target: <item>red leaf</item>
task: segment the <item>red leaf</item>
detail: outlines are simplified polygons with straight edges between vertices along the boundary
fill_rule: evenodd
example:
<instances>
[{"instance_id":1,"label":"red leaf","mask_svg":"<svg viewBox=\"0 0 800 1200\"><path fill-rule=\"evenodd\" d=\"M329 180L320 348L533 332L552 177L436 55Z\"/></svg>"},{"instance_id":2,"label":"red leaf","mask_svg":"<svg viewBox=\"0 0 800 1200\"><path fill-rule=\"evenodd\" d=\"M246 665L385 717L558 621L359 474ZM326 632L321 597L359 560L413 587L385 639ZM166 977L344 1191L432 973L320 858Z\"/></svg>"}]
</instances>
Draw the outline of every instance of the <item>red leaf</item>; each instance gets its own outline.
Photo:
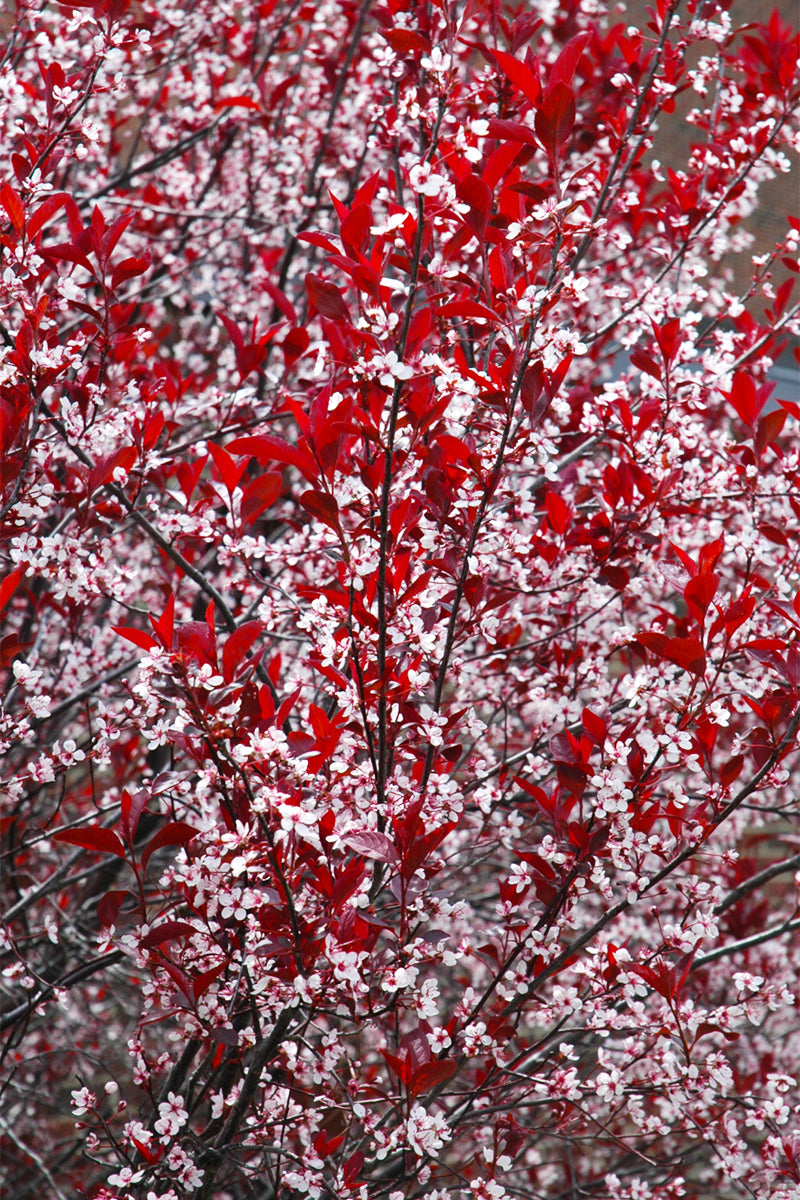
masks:
<instances>
[{"instance_id":1,"label":"red leaf","mask_svg":"<svg viewBox=\"0 0 800 1200\"><path fill-rule=\"evenodd\" d=\"M479 177L471 173L461 180L457 187L457 195L460 200L469 206L469 211L464 218L465 222L478 237L483 237L487 226L492 207L493 196L491 188Z\"/></svg>"},{"instance_id":2,"label":"red leaf","mask_svg":"<svg viewBox=\"0 0 800 1200\"><path fill-rule=\"evenodd\" d=\"M207 453L194 461L191 466L185 462L180 463L176 472L178 481L188 505L208 460Z\"/></svg>"},{"instance_id":3,"label":"red leaf","mask_svg":"<svg viewBox=\"0 0 800 1200\"><path fill-rule=\"evenodd\" d=\"M256 111L260 111L259 105L255 100L248 96L244 95L226 97L216 102L214 106L215 110L220 110L233 107L241 107L250 109Z\"/></svg>"},{"instance_id":4,"label":"red leaf","mask_svg":"<svg viewBox=\"0 0 800 1200\"><path fill-rule=\"evenodd\" d=\"M246 526L254 521L279 498L283 485L282 476L278 473L269 472L257 477L245 488L241 503L241 514L242 524Z\"/></svg>"},{"instance_id":5,"label":"red leaf","mask_svg":"<svg viewBox=\"0 0 800 1200\"><path fill-rule=\"evenodd\" d=\"M349 321L349 312L339 288L331 282L322 279L312 274L307 274L305 278L306 288L311 302L320 315L328 319L336 321Z\"/></svg>"},{"instance_id":6,"label":"red leaf","mask_svg":"<svg viewBox=\"0 0 800 1200\"><path fill-rule=\"evenodd\" d=\"M90 471L87 485L87 491L90 496L99 488L113 482L113 473L120 466L127 474L137 460L138 455L135 446L124 446L111 455L100 458L94 465Z\"/></svg>"},{"instance_id":7,"label":"red leaf","mask_svg":"<svg viewBox=\"0 0 800 1200\"><path fill-rule=\"evenodd\" d=\"M660 382L662 378L662 369L644 349L639 348L633 351L630 356L631 363L640 370L648 374Z\"/></svg>"},{"instance_id":8,"label":"red leaf","mask_svg":"<svg viewBox=\"0 0 800 1200\"><path fill-rule=\"evenodd\" d=\"M410 1084L411 1095L417 1096L426 1092L440 1083L454 1076L457 1071L457 1063L451 1059L436 1060L423 1065L413 1073Z\"/></svg>"},{"instance_id":9,"label":"red leaf","mask_svg":"<svg viewBox=\"0 0 800 1200\"><path fill-rule=\"evenodd\" d=\"M531 427L535 429L541 422L546 414L551 401L551 390L548 386L548 381L541 363L537 362L526 369L522 381L520 393L524 410L529 414Z\"/></svg>"},{"instance_id":10,"label":"red leaf","mask_svg":"<svg viewBox=\"0 0 800 1200\"><path fill-rule=\"evenodd\" d=\"M655 969L645 965L635 965L629 968L629 972L638 976L660 995L668 1001L674 993L675 980L673 971L664 964L659 964Z\"/></svg>"},{"instance_id":11,"label":"red leaf","mask_svg":"<svg viewBox=\"0 0 800 1200\"><path fill-rule=\"evenodd\" d=\"M227 450L232 453L255 457L261 466L269 462L280 462L296 467L309 481L315 481L319 472L316 463L306 451L269 435L253 435L234 439L226 445Z\"/></svg>"},{"instance_id":12,"label":"red leaf","mask_svg":"<svg viewBox=\"0 0 800 1200\"><path fill-rule=\"evenodd\" d=\"M4 667L8 667L12 665L14 658L21 654L33 644L31 641L23 641L15 634L8 634L0 640L0 666ZM0 825L5 818L0 818ZM12 821L17 818L7 818Z\"/></svg>"},{"instance_id":13,"label":"red leaf","mask_svg":"<svg viewBox=\"0 0 800 1200\"><path fill-rule=\"evenodd\" d=\"M85 253L70 243L64 243L48 249L47 254L54 258L69 262L75 263L83 267L94 277L94 272L91 264Z\"/></svg>"},{"instance_id":14,"label":"red leaf","mask_svg":"<svg viewBox=\"0 0 800 1200\"><path fill-rule=\"evenodd\" d=\"M174 626L174 610L175 600L174 593L171 592L161 618L156 618L150 615L150 620L159 641L164 649L170 650L173 644Z\"/></svg>"},{"instance_id":15,"label":"red leaf","mask_svg":"<svg viewBox=\"0 0 800 1200\"><path fill-rule=\"evenodd\" d=\"M198 832L195 828L182 821L168 823L150 840L142 855L142 866L145 870L152 854L157 850L166 846L186 845Z\"/></svg>"},{"instance_id":16,"label":"red leaf","mask_svg":"<svg viewBox=\"0 0 800 1200\"><path fill-rule=\"evenodd\" d=\"M533 146L537 145L533 132L529 127L519 122L497 118L490 118L488 122L489 130L489 136L502 141L518 142Z\"/></svg>"},{"instance_id":17,"label":"red leaf","mask_svg":"<svg viewBox=\"0 0 800 1200\"><path fill-rule=\"evenodd\" d=\"M21 182L27 179L31 171L32 165L30 160L15 152L11 154L11 162L13 166L16 177ZM59 2L64 2L64 0L59 0ZM35 152L33 156L35 159Z\"/></svg>"},{"instance_id":18,"label":"red leaf","mask_svg":"<svg viewBox=\"0 0 800 1200\"><path fill-rule=\"evenodd\" d=\"M742 595L730 605L724 616L726 633L728 637L749 619L755 608L755 599L752 595L749 584Z\"/></svg>"},{"instance_id":19,"label":"red leaf","mask_svg":"<svg viewBox=\"0 0 800 1200\"><path fill-rule=\"evenodd\" d=\"M408 1085L410 1078L410 1067L407 1058L396 1056L383 1049L381 1052L387 1064L403 1085Z\"/></svg>"},{"instance_id":20,"label":"red leaf","mask_svg":"<svg viewBox=\"0 0 800 1200\"><path fill-rule=\"evenodd\" d=\"M704 571L688 581L684 589L684 596L688 609L701 627L704 623L706 612L716 592L720 578L712 572Z\"/></svg>"},{"instance_id":21,"label":"red leaf","mask_svg":"<svg viewBox=\"0 0 800 1200\"><path fill-rule=\"evenodd\" d=\"M227 962L223 962L207 971L200 974L192 980L192 992L195 1000L197 1000L207 991L209 986L226 970Z\"/></svg>"},{"instance_id":22,"label":"red leaf","mask_svg":"<svg viewBox=\"0 0 800 1200\"><path fill-rule=\"evenodd\" d=\"M272 299L275 306L286 318L294 326L297 322L297 315L293 305L283 291L282 291L268 280L264 280L262 285Z\"/></svg>"},{"instance_id":23,"label":"red leaf","mask_svg":"<svg viewBox=\"0 0 800 1200\"><path fill-rule=\"evenodd\" d=\"M720 783L724 786L729 786L739 777L745 761L743 755L736 755L726 762L722 764L719 770L719 777Z\"/></svg>"},{"instance_id":24,"label":"red leaf","mask_svg":"<svg viewBox=\"0 0 800 1200\"><path fill-rule=\"evenodd\" d=\"M381 31L381 35L396 53L405 56L414 50L426 54L431 48L429 39L418 32L399 28L395 28Z\"/></svg>"},{"instance_id":25,"label":"red leaf","mask_svg":"<svg viewBox=\"0 0 800 1200\"><path fill-rule=\"evenodd\" d=\"M104 219L98 207L94 207L92 218L92 233L95 241L100 237L99 257L106 261L116 246L132 219L132 213L124 214L116 219L110 227L106 228Z\"/></svg>"},{"instance_id":26,"label":"red leaf","mask_svg":"<svg viewBox=\"0 0 800 1200\"><path fill-rule=\"evenodd\" d=\"M119 262L113 269L111 281L111 290L114 291L120 284L145 273L150 266L152 261L151 254L148 252L139 257L131 256Z\"/></svg>"},{"instance_id":27,"label":"red leaf","mask_svg":"<svg viewBox=\"0 0 800 1200\"><path fill-rule=\"evenodd\" d=\"M582 715L582 721L583 727L589 739L597 745L602 746L607 736L607 726L605 721L590 710L589 708L584 708Z\"/></svg>"},{"instance_id":28,"label":"red leaf","mask_svg":"<svg viewBox=\"0 0 800 1200\"><path fill-rule=\"evenodd\" d=\"M19 584L25 573L25 566L19 565L12 573L4 578L0 584L0 612L5 607L14 594Z\"/></svg>"},{"instance_id":29,"label":"red leaf","mask_svg":"<svg viewBox=\"0 0 800 1200\"><path fill-rule=\"evenodd\" d=\"M198 932L196 928L187 922L178 920L168 920L152 928L141 940L141 945L148 948L160 945L169 940L181 937L188 937Z\"/></svg>"},{"instance_id":30,"label":"red leaf","mask_svg":"<svg viewBox=\"0 0 800 1200\"><path fill-rule=\"evenodd\" d=\"M154 447L160 436L165 426L165 416L161 411L149 413L145 419L143 429L143 447L145 451L149 451Z\"/></svg>"},{"instance_id":31,"label":"red leaf","mask_svg":"<svg viewBox=\"0 0 800 1200\"><path fill-rule=\"evenodd\" d=\"M186 658L202 664L216 665L217 658L216 647L216 633L213 623L213 601L210 607L211 613L211 622L209 622L209 610L207 610L205 622L195 621L185 623L178 628L176 635L177 646L181 654Z\"/></svg>"},{"instance_id":32,"label":"red leaf","mask_svg":"<svg viewBox=\"0 0 800 1200\"><path fill-rule=\"evenodd\" d=\"M208 447L209 452L216 466L223 483L228 492L232 493L238 485L247 467L247 462L234 463L233 459L226 449L209 442Z\"/></svg>"},{"instance_id":33,"label":"red leaf","mask_svg":"<svg viewBox=\"0 0 800 1200\"><path fill-rule=\"evenodd\" d=\"M244 339L236 323L223 313L219 313L219 317L228 333L237 355L237 362L239 355L244 348Z\"/></svg>"},{"instance_id":34,"label":"red leaf","mask_svg":"<svg viewBox=\"0 0 800 1200\"><path fill-rule=\"evenodd\" d=\"M538 104L541 98L541 84L530 67L510 54L500 50L494 50L493 54L502 71L506 76L534 105Z\"/></svg>"},{"instance_id":35,"label":"red leaf","mask_svg":"<svg viewBox=\"0 0 800 1200\"><path fill-rule=\"evenodd\" d=\"M546 794L542 788L527 781L520 777L515 777L514 782L524 791L533 798L546 812L550 813L550 801Z\"/></svg>"},{"instance_id":36,"label":"red leaf","mask_svg":"<svg viewBox=\"0 0 800 1200\"><path fill-rule=\"evenodd\" d=\"M355 1151L348 1159L345 1163L342 1170L343 1182L349 1188L357 1186L358 1176L365 1162L365 1156L363 1152L359 1151Z\"/></svg>"},{"instance_id":37,"label":"red leaf","mask_svg":"<svg viewBox=\"0 0 800 1200\"><path fill-rule=\"evenodd\" d=\"M490 308L471 300L462 300L445 304L436 312L439 317L462 317L468 319L479 319L495 323L499 321L498 315Z\"/></svg>"},{"instance_id":38,"label":"red leaf","mask_svg":"<svg viewBox=\"0 0 800 1200\"><path fill-rule=\"evenodd\" d=\"M788 413L782 409L775 409L758 418L756 429L755 446L757 454L761 455L766 448L774 443L782 431Z\"/></svg>"},{"instance_id":39,"label":"red leaf","mask_svg":"<svg viewBox=\"0 0 800 1200\"><path fill-rule=\"evenodd\" d=\"M361 856L393 865L398 863L399 859L395 846L386 835L377 831L365 830L352 832L344 836L343 842Z\"/></svg>"},{"instance_id":40,"label":"red leaf","mask_svg":"<svg viewBox=\"0 0 800 1200\"><path fill-rule=\"evenodd\" d=\"M289 366L304 354L310 343L308 331L301 327L291 328L279 345L284 355Z\"/></svg>"},{"instance_id":41,"label":"red leaf","mask_svg":"<svg viewBox=\"0 0 800 1200\"><path fill-rule=\"evenodd\" d=\"M338 517L338 504L335 498L327 493L314 490L310 490L303 493L299 498L299 502L308 513L322 522L336 532L341 534L341 528Z\"/></svg>"},{"instance_id":42,"label":"red leaf","mask_svg":"<svg viewBox=\"0 0 800 1200\"><path fill-rule=\"evenodd\" d=\"M121 826L126 842L132 846L134 841L136 832L141 815L147 804L151 794L148 790L142 788L137 790L132 794L126 789L122 790L121 800Z\"/></svg>"},{"instance_id":43,"label":"red leaf","mask_svg":"<svg viewBox=\"0 0 800 1200\"><path fill-rule=\"evenodd\" d=\"M172 980L178 990L177 999L187 1005L191 1004L192 983L186 973L172 962L163 954L158 961L160 966ZM231 1030L220 1029L216 1031L217 1034L224 1033L235 1033Z\"/></svg>"},{"instance_id":44,"label":"red leaf","mask_svg":"<svg viewBox=\"0 0 800 1200\"><path fill-rule=\"evenodd\" d=\"M370 229L373 223L371 210L367 204L361 203L355 205L343 219L340 228L341 237L346 247L357 253L365 252L368 246L370 237Z\"/></svg>"},{"instance_id":45,"label":"red leaf","mask_svg":"<svg viewBox=\"0 0 800 1200\"><path fill-rule=\"evenodd\" d=\"M711 542L704 544L701 548L698 557L698 570L702 573L709 572L713 572L721 556L724 549L724 535Z\"/></svg>"},{"instance_id":46,"label":"red leaf","mask_svg":"<svg viewBox=\"0 0 800 1200\"><path fill-rule=\"evenodd\" d=\"M28 237L33 240L43 227L60 208L70 199L65 193L49 195L38 207L28 221Z\"/></svg>"},{"instance_id":47,"label":"red leaf","mask_svg":"<svg viewBox=\"0 0 800 1200\"><path fill-rule=\"evenodd\" d=\"M750 427L754 427L757 418L763 405L763 401L759 402L760 398L754 381L751 376L740 370L734 376L731 391L728 395L730 402L743 422Z\"/></svg>"},{"instance_id":48,"label":"red leaf","mask_svg":"<svg viewBox=\"0 0 800 1200\"><path fill-rule=\"evenodd\" d=\"M24 208L21 199L17 193L6 182L0 190L0 204L5 210L14 228L18 234L22 233L24 226Z\"/></svg>"},{"instance_id":49,"label":"red leaf","mask_svg":"<svg viewBox=\"0 0 800 1200\"><path fill-rule=\"evenodd\" d=\"M553 530L557 535L561 535L571 526L572 512L569 506L557 492L548 491L545 498L548 522Z\"/></svg>"},{"instance_id":50,"label":"red leaf","mask_svg":"<svg viewBox=\"0 0 800 1200\"><path fill-rule=\"evenodd\" d=\"M547 88L548 94L557 84L571 86L575 71L582 55L592 39L591 31L586 30L577 34L567 42L550 70Z\"/></svg>"},{"instance_id":51,"label":"red leaf","mask_svg":"<svg viewBox=\"0 0 800 1200\"><path fill-rule=\"evenodd\" d=\"M698 572L697 566L688 554L679 547L673 543L669 543L677 555L682 565L690 577L695 577Z\"/></svg>"},{"instance_id":52,"label":"red leaf","mask_svg":"<svg viewBox=\"0 0 800 1200\"><path fill-rule=\"evenodd\" d=\"M323 1159L327 1158L341 1145L344 1140L344 1135L332 1138L329 1140L324 1130L319 1130L315 1135L312 1141L313 1148L319 1157Z\"/></svg>"},{"instance_id":53,"label":"red leaf","mask_svg":"<svg viewBox=\"0 0 800 1200\"><path fill-rule=\"evenodd\" d=\"M549 92L544 102L536 112L535 123L535 132L551 158L555 157L557 149L567 140L573 128L575 117L575 99L571 88L558 82Z\"/></svg>"},{"instance_id":54,"label":"red leaf","mask_svg":"<svg viewBox=\"0 0 800 1200\"><path fill-rule=\"evenodd\" d=\"M275 716L275 725L280 728L286 721L302 690L302 685L296 688L292 693L283 700ZM276 682L274 678L272 682Z\"/></svg>"},{"instance_id":55,"label":"red leaf","mask_svg":"<svg viewBox=\"0 0 800 1200\"><path fill-rule=\"evenodd\" d=\"M105 929L115 925L122 902L130 893L125 890L110 890L98 901L97 909L98 918Z\"/></svg>"},{"instance_id":56,"label":"red leaf","mask_svg":"<svg viewBox=\"0 0 800 1200\"><path fill-rule=\"evenodd\" d=\"M265 627L263 622L259 620L252 620L241 625L228 637L222 651L222 663L224 678L229 682L233 680L237 669L243 660L246 654Z\"/></svg>"},{"instance_id":57,"label":"red leaf","mask_svg":"<svg viewBox=\"0 0 800 1200\"><path fill-rule=\"evenodd\" d=\"M639 634L636 641L657 655L700 677L704 675L706 667L704 648L699 639L694 637L682 638L675 637L671 638L654 631Z\"/></svg>"},{"instance_id":58,"label":"red leaf","mask_svg":"<svg viewBox=\"0 0 800 1200\"><path fill-rule=\"evenodd\" d=\"M630 580L630 574L625 568L619 567L612 564L605 564L598 575L599 581L607 584L616 590L622 591L627 587Z\"/></svg>"},{"instance_id":59,"label":"red leaf","mask_svg":"<svg viewBox=\"0 0 800 1200\"><path fill-rule=\"evenodd\" d=\"M677 665L701 678L705 674L706 666L705 652L702 644L698 638L669 638L666 656Z\"/></svg>"},{"instance_id":60,"label":"red leaf","mask_svg":"<svg viewBox=\"0 0 800 1200\"><path fill-rule=\"evenodd\" d=\"M298 241L314 245L323 249L332 254L337 254L337 248L331 238L325 235L315 231L308 231L298 234Z\"/></svg>"},{"instance_id":61,"label":"red leaf","mask_svg":"<svg viewBox=\"0 0 800 1200\"><path fill-rule=\"evenodd\" d=\"M780 546L788 547L789 543L789 539L784 530L768 522L761 522L758 526L759 532L768 540Z\"/></svg>"},{"instance_id":62,"label":"red leaf","mask_svg":"<svg viewBox=\"0 0 800 1200\"><path fill-rule=\"evenodd\" d=\"M156 643L150 634L134 627L122 627L112 626L112 631L123 637L134 644L148 652L153 648Z\"/></svg>"},{"instance_id":63,"label":"red leaf","mask_svg":"<svg viewBox=\"0 0 800 1200\"><path fill-rule=\"evenodd\" d=\"M111 830L95 826L73 830L64 830L57 832L53 835L55 840L75 845L99 853L107 853L121 858L125 858L125 849L117 834Z\"/></svg>"},{"instance_id":64,"label":"red leaf","mask_svg":"<svg viewBox=\"0 0 800 1200\"><path fill-rule=\"evenodd\" d=\"M685 336L681 330L680 318L675 318L660 325L651 320L651 323L656 340L665 362L670 363L674 360L678 350L683 341Z\"/></svg>"},{"instance_id":65,"label":"red leaf","mask_svg":"<svg viewBox=\"0 0 800 1200\"><path fill-rule=\"evenodd\" d=\"M416 1029L405 1035L400 1042L400 1049L403 1053L411 1068L415 1070L431 1061L431 1052L430 1043L425 1032L430 1028L424 1022Z\"/></svg>"}]
</instances>

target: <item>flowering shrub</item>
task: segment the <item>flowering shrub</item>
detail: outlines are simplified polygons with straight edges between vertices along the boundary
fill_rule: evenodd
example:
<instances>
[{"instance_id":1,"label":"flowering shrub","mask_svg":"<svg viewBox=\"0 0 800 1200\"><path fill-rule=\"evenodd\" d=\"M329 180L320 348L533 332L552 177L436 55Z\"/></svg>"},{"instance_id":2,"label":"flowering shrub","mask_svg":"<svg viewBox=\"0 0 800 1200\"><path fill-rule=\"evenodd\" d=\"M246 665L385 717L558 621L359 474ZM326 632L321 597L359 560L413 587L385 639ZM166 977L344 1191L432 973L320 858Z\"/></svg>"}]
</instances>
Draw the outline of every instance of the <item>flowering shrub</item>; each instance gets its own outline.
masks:
<instances>
[{"instance_id":1,"label":"flowering shrub","mask_svg":"<svg viewBox=\"0 0 800 1200\"><path fill-rule=\"evenodd\" d=\"M746 225L764 181L787 169L798 147L798 38L778 17L739 28L715 0L659 0L643 19L589 0L524 5L280 0L82 0L38 6L20 1L1 17L6 47L0 73L4 179L0 192L3 607L3 1164L8 1195L154 1200L325 1197L455 1200L800 1196L798 818L800 695L800 405L773 397L769 369L799 328L793 284L800 220L788 219L784 243L754 258Z\"/></svg>"}]
</instances>

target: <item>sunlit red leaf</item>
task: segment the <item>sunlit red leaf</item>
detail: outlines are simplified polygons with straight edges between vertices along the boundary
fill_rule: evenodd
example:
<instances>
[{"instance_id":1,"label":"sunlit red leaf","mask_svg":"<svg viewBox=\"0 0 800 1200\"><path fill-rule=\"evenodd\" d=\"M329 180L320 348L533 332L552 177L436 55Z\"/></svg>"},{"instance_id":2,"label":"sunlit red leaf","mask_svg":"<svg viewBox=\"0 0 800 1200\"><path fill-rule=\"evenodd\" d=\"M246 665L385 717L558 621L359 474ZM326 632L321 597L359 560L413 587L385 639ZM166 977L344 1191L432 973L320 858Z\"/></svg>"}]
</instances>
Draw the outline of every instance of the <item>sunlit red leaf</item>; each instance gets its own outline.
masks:
<instances>
[{"instance_id":1,"label":"sunlit red leaf","mask_svg":"<svg viewBox=\"0 0 800 1200\"><path fill-rule=\"evenodd\" d=\"M7 605L15 593L18 586L25 573L25 568L21 565L16 568L0 582L0 611Z\"/></svg>"},{"instance_id":2,"label":"sunlit red leaf","mask_svg":"<svg viewBox=\"0 0 800 1200\"><path fill-rule=\"evenodd\" d=\"M377 831L369 830L362 830L349 832L343 839L348 847L364 857L394 865L399 861L396 847L386 835Z\"/></svg>"}]
</instances>

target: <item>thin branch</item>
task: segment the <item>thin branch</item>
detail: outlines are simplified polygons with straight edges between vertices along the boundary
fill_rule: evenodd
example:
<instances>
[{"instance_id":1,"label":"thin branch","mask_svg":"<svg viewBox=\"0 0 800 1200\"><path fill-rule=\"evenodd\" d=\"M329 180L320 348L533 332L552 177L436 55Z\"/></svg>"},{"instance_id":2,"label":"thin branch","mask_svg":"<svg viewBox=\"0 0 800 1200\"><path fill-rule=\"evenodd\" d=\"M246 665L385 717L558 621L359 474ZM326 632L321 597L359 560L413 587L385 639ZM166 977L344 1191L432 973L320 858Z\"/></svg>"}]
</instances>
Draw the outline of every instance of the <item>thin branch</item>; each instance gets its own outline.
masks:
<instances>
[{"instance_id":1,"label":"thin branch","mask_svg":"<svg viewBox=\"0 0 800 1200\"><path fill-rule=\"evenodd\" d=\"M800 919L788 920L761 932L728 944L717 947L713 950L695 959L692 965L692 971L719 959L726 958L790 932L800 929Z\"/></svg>"},{"instance_id":2,"label":"thin branch","mask_svg":"<svg viewBox=\"0 0 800 1200\"><path fill-rule=\"evenodd\" d=\"M90 684L79 690L53 708L47 716L31 721L31 725L36 729L63 715L76 705L91 697L106 684L112 682L138 666L140 660L138 657L127 660L119 666L108 671L96 679Z\"/></svg>"},{"instance_id":3,"label":"thin branch","mask_svg":"<svg viewBox=\"0 0 800 1200\"><path fill-rule=\"evenodd\" d=\"M800 853L766 868L752 876L730 892L714 909L715 914L719 915L738 902L745 896L777 876L800 867Z\"/></svg>"},{"instance_id":4,"label":"thin branch","mask_svg":"<svg viewBox=\"0 0 800 1200\"><path fill-rule=\"evenodd\" d=\"M58 990L66 990L110 966L123 961L125 955L120 951L112 951L76 968L46 987L40 990L25 1003L0 1016L0 1032L12 1027L20 1021L28 1016L44 1001L48 999Z\"/></svg>"},{"instance_id":5,"label":"thin branch","mask_svg":"<svg viewBox=\"0 0 800 1200\"><path fill-rule=\"evenodd\" d=\"M166 539L151 522L136 506L123 489L113 482L107 482L104 486L126 510L131 518L166 555L178 566L182 573L191 578L214 603L225 625L230 632L236 629L236 622L222 595L207 578L181 555L171 542ZM63 422L45 406L44 410L65 443L80 461L91 470L95 467L91 457L69 439Z\"/></svg>"},{"instance_id":6,"label":"thin branch","mask_svg":"<svg viewBox=\"0 0 800 1200\"><path fill-rule=\"evenodd\" d=\"M209 1200L213 1195L214 1181L222 1161L222 1150L232 1142L251 1102L254 1098L265 1066L281 1044L292 1020L293 1009L286 1009L278 1017L269 1036L260 1042L255 1048L237 1100L226 1122L216 1140L212 1151L213 1157L207 1163L202 1191L199 1196L199 1200Z\"/></svg>"},{"instance_id":7,"label":"thin branch","mask_svg":"<svg viewBox=\"0 0 800 1200\"><path fill-rule=\"evenodd\" d=\"M10 1125L0 1115L0 1126L8 1138L20 1151L26 1157L31 1161L52 1190L58 1200L67 1200L66 1194L62 1191L42 1158L19 1138Z\"/></svg>"}]
</instances>

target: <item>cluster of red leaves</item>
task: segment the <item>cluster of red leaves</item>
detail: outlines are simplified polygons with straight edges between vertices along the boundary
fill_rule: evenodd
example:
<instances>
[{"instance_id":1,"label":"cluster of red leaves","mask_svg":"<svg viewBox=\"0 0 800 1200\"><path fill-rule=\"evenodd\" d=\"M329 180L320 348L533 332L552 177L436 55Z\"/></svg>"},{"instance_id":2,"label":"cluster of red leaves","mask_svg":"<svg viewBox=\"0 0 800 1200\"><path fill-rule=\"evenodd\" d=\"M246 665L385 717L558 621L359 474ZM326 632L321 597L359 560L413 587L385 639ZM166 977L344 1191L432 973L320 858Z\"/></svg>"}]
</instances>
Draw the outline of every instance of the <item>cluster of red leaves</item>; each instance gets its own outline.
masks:
<instances>
[{"instance_id":1,"label":"cluster of red leaves","mask_svg":"<svg viewBox=\"0 0 800 1200\"><path fill-rule=\"evenodd\" d=\"M788 217L784 241L751 260L748 285L737 294L731 262L746 257L759 185L788 168L798 145L798 37L779 17L738 28L725 3L660 0L644 15L607 16L593 0L527 5L271 0L251 5L67 0L3 16L0 115L6 173L0 186L0 462L3 914L3 1150L8 1194L168 1200L248 1197L469 1200L588 1195L617 1200L799 1195L800 1177L797 855L800 701L800 405L775 390L770 371L799 328L794 284L800 221ZM659 163L679 122L691 133Z\"/></svg>"}]
</instances>

